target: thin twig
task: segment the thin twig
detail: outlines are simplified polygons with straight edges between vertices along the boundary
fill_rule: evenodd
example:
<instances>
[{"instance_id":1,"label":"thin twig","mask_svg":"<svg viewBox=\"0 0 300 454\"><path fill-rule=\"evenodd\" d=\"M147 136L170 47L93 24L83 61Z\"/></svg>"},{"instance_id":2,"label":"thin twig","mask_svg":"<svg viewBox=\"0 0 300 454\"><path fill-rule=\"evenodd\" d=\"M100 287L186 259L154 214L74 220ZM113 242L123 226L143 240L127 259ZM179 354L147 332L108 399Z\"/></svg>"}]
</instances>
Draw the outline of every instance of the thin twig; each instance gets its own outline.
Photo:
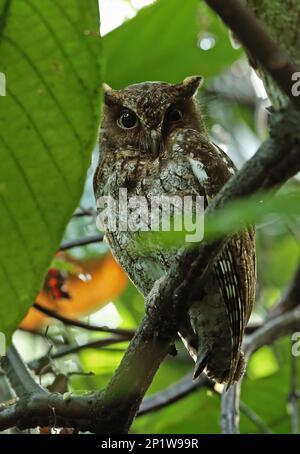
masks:
<instances>
[{"instance_id":1,"label":"thin twig","mask_svg":"<svg viewBox=\"0 0 300 454\"><path fill-rule=\"evenodd\" d=\"M123 337L109 337L111 338L106 338L94 340L84 343L85 344L72 345L59 348L56 352L53 353L51 352L37 359L32 360L28 363L28 367L33 370L37 373L41 373L41 372L45 367L47 368L52 360L58 359L69 355L77 353L82 350L90 348L100 349L109 345L125 342L130 340ZM116 351L124 353L125 349L119 349ZM49 369L47 369L43 372L45 372Z\"/></svg>"},{"instance_id":2,"label":"thin twig","mask_svg":"<svg viewBox=\"0 0 300 454\"><path fill-rule=\"evenodd\" d=\"M287 288L283 293L279 302L272 308L268 314L267 320L271 319L277 316L289 311L294 308L300 305L300 261L295 272L290 284Z\"/></svg>"},{"instance_id":3,"label":"thin twig","mask_svg":"<svg viewBox=\"0 0 300 454\"><path fill-rule=\"evenodd\" d=\"M296 307L296 308L287 313L283 314L265 322L265 324L250 335L245 337L243 345L244 350L246 359L248 358L257 350L264 345L269 345L273 343L277 338L283 337L289 334L300 330L300 307Z\"/></svg>"},{"instance_id":4,"label":"thin twig","mask_svg":"<svg viewBox=\"0 0 300 454\"><path fill-rule=\"evenodd\" d=\"M41 331L39 331L32 329L23 328L19 327L18 330L19 330L30 335L39 337L45 340L46 334ZM55 345L64 345L65 343L63 340L47 335L47 339L52 343Z\"/></svg>"},{"instance_id":5,"label":"thin twig","mask_svg":"<svg viewBox=\"0 0 300 454\"><path fill-rule=\"evenodd\" d=\"M33 305L33 307L44 314L56 319L60 321L66 325L81 328L89 331L110 333L118 335L123 336L127 339L132 338L135 332L134 330L125 329L119 328L110 328L106 326L101 326L93 325L77 320L66 317L52 310L47 308L36 302Z\"/></svg>"},{"instance_id":6,"label":"thin twig","mask_svg":"<svg viewBox=\"0 0 300 454\"><path fill-rule=\"evenodd\" d=\"M101 242L103 239L104 235L100 233L98 234L97 234L86 237L68 241L66 241L60 245L59 251L63 251L71 249L77 247L79 247L95 243Z\"/></svg>"},{"instance_id":7,"label":"thin twig","mask_svg":"<svg viewBox=\"0 0 300 454\"><path fill-rule=\"evenodd\" d=\"M144 399L137 414L137 418L144 415L158 411L184 398L200 389L205 388L211 390L220 397L220 392L216 391L213 383L204 373L200 375L199 379L195 381L192 374L187 374L183 379L164 390ZM240 413L242 413L257 426L261 433L271 434L272 430L268 426L257 414L255 411L250 408L243 402L237 400L235 404L239 404ZM228 419L226 416L226 424L228 424ZM235 414L233 419L237 417Z\"/></svg>"},{"instance_id":8,"label":"thin twig","mask_svg":"<svg viewBox=\"0 0 300 454\"><path fill-rule=\"evenodd\" d=\"M243 413L251 421L257 426L261 433L266 434L272 434L273 432L270 428L260 417L260 416L242 401L241 400L239 404L240 412Z\"/></svg>"},{"instance_id":9,"label":"thin twig","mask_svg":"<svg viewBox=\"0 0 300 454\"><path fill-rule=\"evenodd\" d=\"M220 393L216 391L214 384L205 374L201 374L198 380L195 381L192 374L188 374L183 379L164 390L144 399L138 412L137 417L158 411L180 400L201 389L205 388L211 390L220 397ZM255 411L247 406L244 402L240 401L239 404L241 413L242 413L257 426L261 433L269 434L273 433L269 427L259 416Z\"/></svg>"},{"instance_id":10,"label":"thin twig","mask_svg":"<svg viewBox=\"0 0 300 454\"><path fill-rule=\"evenodd\" d=\"M239 418L240 396L240 390L241 382L238 382L230 387L226 392L225 387L222 394L221 405L221 429L224 434L239 434Z\"/></svg>"},{"instance_id":11,"label":"thin twig","mask_svg":"<svg viewBox=\"0 0 300 454\"><path fill-rule=\"evenodd\" d=\"M149 397L143 400L139 410L136 416L143 416L148 413L157 411L169 405L178 401L199 389L204 388L213 389L214 384L205 374L201 374L197 380L193 380L193 374L188 374L181 380L168 388Z\"/></svg>"},{"instance_id":12,"label":"thin twig","mask_svg":"<svg viewBox=\"0 0 300 454\"><path fill-rule=\"evenodd\" d=\"M76 345L63 347L58 350L50 355L51 359L56 359L61 358L68 355L76 353L84 349L94 348L95 349L102 349L107 351L116 352L124 352L124 349L104 349L106 346L126 342L126 340L122 337L116 338L118 337L111 337L109 338L99 339L92 341L87 342L83 344Z\"/></svg>"}]
</instances>

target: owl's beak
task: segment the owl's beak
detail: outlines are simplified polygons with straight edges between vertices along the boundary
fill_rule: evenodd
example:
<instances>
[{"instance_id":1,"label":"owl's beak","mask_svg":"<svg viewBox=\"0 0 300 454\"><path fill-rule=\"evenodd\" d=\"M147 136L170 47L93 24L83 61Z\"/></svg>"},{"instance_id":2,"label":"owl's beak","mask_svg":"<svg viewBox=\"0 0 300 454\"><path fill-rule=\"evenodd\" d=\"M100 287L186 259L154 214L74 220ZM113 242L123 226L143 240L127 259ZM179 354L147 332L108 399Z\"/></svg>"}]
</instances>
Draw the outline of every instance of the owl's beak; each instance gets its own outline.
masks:
<instances>
[{"instance_id":1,"label":"owl's beak","mask_svg":"<svg viewBox=\"0 0 300 454\"><path fill-rule=\"evenodd\" d=\"M157 130L153 129L150 132L150 150L153 157L156 158L158 157L161 145L161 138L160 134Z\"/></svg>"}]
</instances>

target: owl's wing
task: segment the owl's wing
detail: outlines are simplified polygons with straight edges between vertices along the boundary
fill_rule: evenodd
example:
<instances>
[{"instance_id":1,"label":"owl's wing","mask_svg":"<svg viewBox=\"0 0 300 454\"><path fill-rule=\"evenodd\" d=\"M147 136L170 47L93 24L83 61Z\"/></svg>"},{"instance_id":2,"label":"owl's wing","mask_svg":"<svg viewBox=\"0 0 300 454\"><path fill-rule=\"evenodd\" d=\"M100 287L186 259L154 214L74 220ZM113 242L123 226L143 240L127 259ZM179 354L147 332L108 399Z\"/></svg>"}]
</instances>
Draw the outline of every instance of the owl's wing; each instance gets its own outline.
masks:
<instances>
[{"instance_id":1,"label":"owl's wing","mask_svg":"<svg viewBox=\"0 0 300 454\"><path fill-rule=\"evenodd\" d=\"M228 315L232 342L232 351L230 369L232 371L229 383L234 379L239 360L244 331L251 312L254 296L254 290L253 283L255 278L254 274L255 262L255 253L248 250L253 238L253 231L245 231L238 235L235 235L223 249L214 266L219 288L222 294L223 300L226 306L226 311Z\"/></svg>"},{"instance_id":2,"label":"owl's wing","mask_svg":"<svg viewBox=\"0 0 300 454\"><path fill-rule=\"evenodd\" d=\"M198 348L198 359L195 372L196 377L206 367L211 377L230 384L238 379L242 372L243 362L241 354L241 347L244 331L251 312L254 299L255 285L255 258L254 229L250 227L244 231L233 236L220 253L214 265L214 271L219 289L225 306L228 319L231 338L231 357L225 370L221 371L216 366L217 360L210 364L209 357L212 356L208 346L201 346L201 338ZM195 166L204 166L206 177L199 181L204 191L208 203L219 191L225 183L235 171L235 167L231 160L220 148L213 144L198 142L193 158L192 169L196 177Z\"/></svg>"}]
</instances>

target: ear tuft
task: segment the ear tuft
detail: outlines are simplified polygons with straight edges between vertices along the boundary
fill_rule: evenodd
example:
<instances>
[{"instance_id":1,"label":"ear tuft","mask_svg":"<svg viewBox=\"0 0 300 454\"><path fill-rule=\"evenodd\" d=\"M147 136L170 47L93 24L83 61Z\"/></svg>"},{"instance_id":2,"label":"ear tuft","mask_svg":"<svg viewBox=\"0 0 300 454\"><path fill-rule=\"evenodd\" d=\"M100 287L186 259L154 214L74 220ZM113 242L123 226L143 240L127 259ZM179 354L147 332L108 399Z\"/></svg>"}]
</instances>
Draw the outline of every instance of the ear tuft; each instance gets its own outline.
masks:
<instances>
[{"instance_id":1,"label":"ear tuft","mask_svg":"<svg viewBox=\"0 0 300 454\"><path fill-rule=\"evenodd\" d=\"M102 89L103 87L104 97L104 103L108 106L112 106L116 104L119 104L120 100L120 96L118 90L115 90L111 88L108 84L104 83L103 82Z\"/></svg>"},{"instance_id":2,"label":"ear tuft","mask_svg":"<svg viewBox=\"0 0 300 454\"><path fill-rule=\"evenodd\" d=\"M204 81L204 79L202 76L198 75L194 76L190 76L184 79L182 83L182 87L187 91L187 95L190 96L192 96L196 94L198 90L202 85Z\"/></svg>"},{"instance_id":3,"label":"ear tuft","mask_svg":"<svg viewBox=\"0 0 300 454\"><path fill-rule=\"evenodd\" d=\"M112 90L112 89L108 84L104 83L103 82L102 86L104 93L106 93Z\"/></svg>"}]
</instances>

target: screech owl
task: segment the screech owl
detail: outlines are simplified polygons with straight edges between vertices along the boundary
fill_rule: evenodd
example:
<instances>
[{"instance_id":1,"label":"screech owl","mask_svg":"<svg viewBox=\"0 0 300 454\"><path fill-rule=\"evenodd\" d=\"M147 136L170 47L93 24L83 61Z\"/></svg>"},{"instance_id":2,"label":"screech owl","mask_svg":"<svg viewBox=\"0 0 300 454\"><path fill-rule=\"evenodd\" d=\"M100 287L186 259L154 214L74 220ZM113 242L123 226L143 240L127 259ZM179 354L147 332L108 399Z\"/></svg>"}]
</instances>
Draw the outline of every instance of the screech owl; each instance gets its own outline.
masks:
<instances>
[{"instance_id":1,"label":"screech owl","mask_svg":"<svg viewBox=\"0 0 300 454\"><path fill-rule=\"evenodd\" d=\"M201 76L192 76L177 84L158 82L148 82L132 85L117 91L105 85L104 110L100 133L100 159L94 178L94 190L96 198L109 195L118 199L119 188L126 188L128 196L143 196L148 200L155 195L199 195L203 197L206 206L235 172L235 166L226 154L209 140L202 117L201 110L195 96L202 81ZM205 369L209 377L220 383L232 383L239 379L245 369L241 347L244 331L252 309L255 291L256 267L254 229L250 227L233 237L219 255L205 286L205 299L194 302L180 328L179 334L195 362L195 378ZM139 232L115 230L106 232L106 237L114 255L139 290L146 298L156 281L161 278L178 259L182 250L161 248L143 252L136 247Z\"/></svg>"}]
</instances>

